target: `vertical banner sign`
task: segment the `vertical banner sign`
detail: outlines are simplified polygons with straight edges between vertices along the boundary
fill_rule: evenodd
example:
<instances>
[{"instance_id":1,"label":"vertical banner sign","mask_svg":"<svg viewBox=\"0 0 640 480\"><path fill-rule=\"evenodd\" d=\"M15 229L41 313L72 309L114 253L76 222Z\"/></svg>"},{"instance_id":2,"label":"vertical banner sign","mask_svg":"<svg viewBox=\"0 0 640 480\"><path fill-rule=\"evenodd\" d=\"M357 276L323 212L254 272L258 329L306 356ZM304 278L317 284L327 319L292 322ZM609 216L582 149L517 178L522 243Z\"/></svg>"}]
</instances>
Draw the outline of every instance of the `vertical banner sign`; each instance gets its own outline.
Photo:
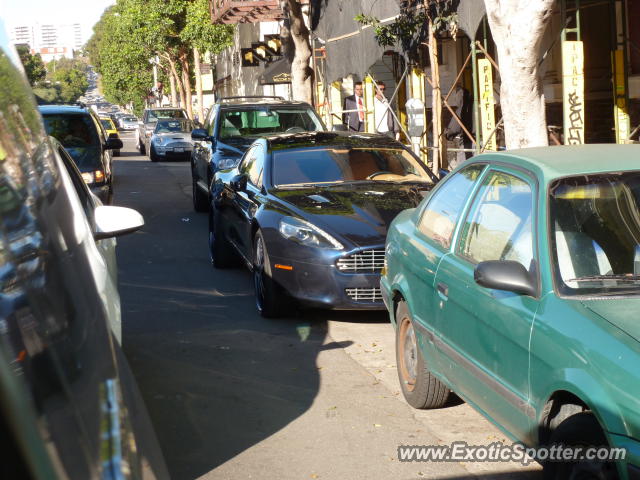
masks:
<instances>
[{"instance_id":1,"label":"vertical banner sign","mask_svg":"<svg viewBox=\"0 0 640 480\"><path fill-rule=\"evenodd\" d=\"M495 102L493 90L492 65L489 60L485 59L478 59L479 84L480 94L481 139L485 151L497 151L495 137Z\"/></svg>"},{"instance_id":2,"label":"vertical banner sign","mask_svg":"<svg viewBox=\"0 0 640 480\"><path fill-rule=\"evenodd\" d=\"M626 99L625 82L624 53L622 49L618 49L613 52L614 69L615 75L614 83L615 95L614 114L616 133L616 144L626 143L630 133L630 118L628 112Z\"/></svg>"},{"instance_id":3,"label":"vertical banner sign","mask_svg":"<svg viewBox=\"0 0 640 480\"><path fill-rule=\"evenodd\" d=\"M563 112L564 134L564 143L570 145L575 145L584 144L584 64L583 43L580 41L564 41L562 45L563 79Z\"/></svg>"}]
</instances>

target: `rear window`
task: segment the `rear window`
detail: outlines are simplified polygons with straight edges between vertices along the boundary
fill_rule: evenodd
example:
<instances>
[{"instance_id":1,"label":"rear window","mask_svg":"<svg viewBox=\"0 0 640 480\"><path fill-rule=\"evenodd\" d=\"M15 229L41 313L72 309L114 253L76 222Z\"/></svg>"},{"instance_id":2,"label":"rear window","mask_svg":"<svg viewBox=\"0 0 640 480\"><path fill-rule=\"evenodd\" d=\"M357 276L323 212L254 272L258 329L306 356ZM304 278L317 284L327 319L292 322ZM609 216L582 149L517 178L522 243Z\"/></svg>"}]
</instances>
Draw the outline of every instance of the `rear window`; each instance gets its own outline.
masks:
<instances>
[{"instance_id":1,"label":"rear window","mask_svg":"<svg viewBox=\"0 0 640 480\"><path fill-rule=\"evenodd\" d=\"M272 107L255 108L244 110L235 109L221 112L219 137L223 139L238 137L242 138L263 136L267 134L290 133L309 131L320 131L324 130L323 124L311 108Z\"/></svg>"},{"instance_id":2,"label":"rear window","mask_svg":"<svg viewBox=\"0 0 640 480\"><path fill-rule=\"evenodd\" d=\"M74 160L81 171L89 170L101 164L101 146L96 127L96 125L89 115L75 114L44 114L43 119L47 133L57 139L65 148Z\"/></svg>"},{"instance_id":3,"label":"rear window","mask_svg":"<svg viewBox=\"0 0 640 480\"><path fill-rule=\"evenodd\" d=\"M106 130L114 130L116 129L111 119L100 119L101 122L103 127Z\"/></svg>"}]
</instances>

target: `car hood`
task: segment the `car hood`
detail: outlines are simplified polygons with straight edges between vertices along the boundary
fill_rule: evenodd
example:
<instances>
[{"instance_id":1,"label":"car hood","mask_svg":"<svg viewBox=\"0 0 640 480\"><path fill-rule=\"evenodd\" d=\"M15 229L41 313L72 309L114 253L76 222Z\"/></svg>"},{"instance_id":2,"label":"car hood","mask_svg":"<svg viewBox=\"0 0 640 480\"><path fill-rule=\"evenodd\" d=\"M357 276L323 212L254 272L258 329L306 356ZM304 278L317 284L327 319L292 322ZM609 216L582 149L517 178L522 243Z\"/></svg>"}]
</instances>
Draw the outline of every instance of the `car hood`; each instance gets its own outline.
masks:
<instances>
[{"instance_id":1,"label":"car hood","mask_svg":"<svg viewBox=\"0 0 640 480\"><path fill-rule=\"evenodd\" d=\"M640 298L636 297L630 298L619 297L582 301L584 306L635 339L636 341L640 341L640 321L637 314L640 308Z\"/></svg>"},{"instance_id":2,"label":"car hood","mask_svg":"<svg viewBox=\"0 0 640 480\"><path fill-rule=\"evenodd\" d=\"M358 247L384 244L388 227L395 217L403 210L416 207L433 186L429 184L391 184L379 182L375 183L342 185L328 188L318 187L299 189L277 190L272 193L283 202L294 213L334 235L346 239Z\"/></svg>"}]
</instances>

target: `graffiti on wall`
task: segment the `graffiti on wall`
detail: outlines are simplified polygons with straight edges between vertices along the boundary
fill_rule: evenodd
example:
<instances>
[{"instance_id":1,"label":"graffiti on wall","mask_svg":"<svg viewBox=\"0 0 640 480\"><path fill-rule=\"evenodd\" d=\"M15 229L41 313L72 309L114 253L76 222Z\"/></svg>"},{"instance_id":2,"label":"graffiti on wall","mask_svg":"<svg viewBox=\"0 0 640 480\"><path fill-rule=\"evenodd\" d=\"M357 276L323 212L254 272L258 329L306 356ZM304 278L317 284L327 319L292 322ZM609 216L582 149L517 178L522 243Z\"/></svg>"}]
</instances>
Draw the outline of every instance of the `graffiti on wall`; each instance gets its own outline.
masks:
<instances>
[{"instance_id":1,"label":"graffiti on wall","mask_svg":"<svg viewBox=\"0 0 640 480\"><path fill-rule=\"evenodd\" d=\"M585 128L584 115L584 64L583 43L580 41L565 41L562 45L563 73L563 100L564 132L565 144L576 145L584 143L584 132Z\"/></svg>"}]
</instances>

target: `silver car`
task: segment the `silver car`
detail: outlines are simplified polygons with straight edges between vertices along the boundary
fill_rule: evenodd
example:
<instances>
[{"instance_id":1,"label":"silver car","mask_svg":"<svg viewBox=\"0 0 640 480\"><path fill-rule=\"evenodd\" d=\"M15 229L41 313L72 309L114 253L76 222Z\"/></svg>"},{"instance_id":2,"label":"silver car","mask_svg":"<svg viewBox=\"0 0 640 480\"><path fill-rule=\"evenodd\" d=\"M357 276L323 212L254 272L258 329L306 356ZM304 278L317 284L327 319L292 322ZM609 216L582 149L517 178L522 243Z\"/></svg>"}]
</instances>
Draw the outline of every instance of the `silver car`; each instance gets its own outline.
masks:
<instances>
[{"instance_id":1,"label":"silver car","mask_svg":"<svg viewBox=\"0 0 640 480\"><path fill-rule=\"evenodd\" d=\"M195 126L190 119L165 119L158 121L150 138L149 143L146 147L151 161L155 162L163 159L174 158L187 160L190 158L193 147L193 142L191 138L191 132Z\"/></svg>"},{"instance_id":2,"label":"silver car","mask_svg":"<svg viewBox=\"0 0 640 480\"><path fill-rule=\"evenodd\" d=\"M119 119L119 124L121 129L124 130L136 130L138 126L138 119L134 116L124 116Z\"/></svg>"}]
</instances>

